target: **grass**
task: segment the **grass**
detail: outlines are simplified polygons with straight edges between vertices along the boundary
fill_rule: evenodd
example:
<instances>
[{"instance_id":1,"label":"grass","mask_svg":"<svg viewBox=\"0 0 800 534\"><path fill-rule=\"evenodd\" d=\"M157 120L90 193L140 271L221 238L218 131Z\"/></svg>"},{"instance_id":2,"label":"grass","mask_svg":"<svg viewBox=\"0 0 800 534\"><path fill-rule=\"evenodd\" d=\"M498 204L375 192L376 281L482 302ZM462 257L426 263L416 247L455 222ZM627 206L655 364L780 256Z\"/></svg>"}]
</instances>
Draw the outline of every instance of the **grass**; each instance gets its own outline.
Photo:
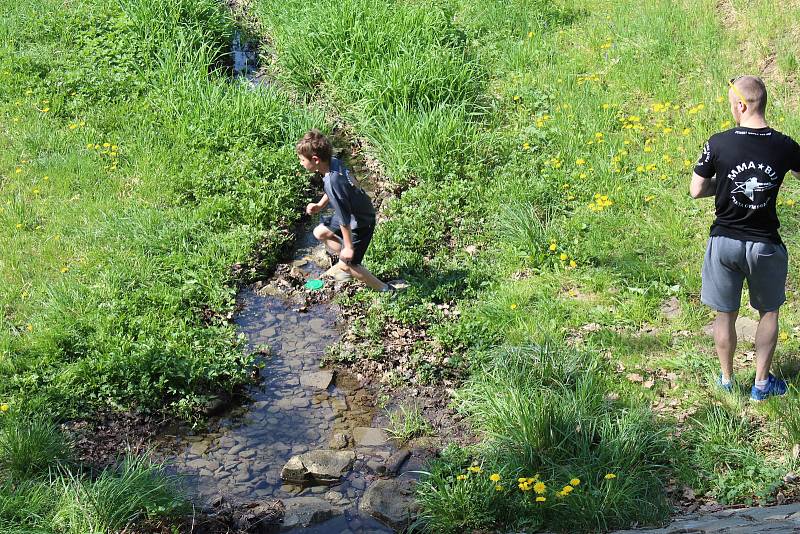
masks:
<instances>
[{"instance_id":1,"label":"grass","mask_svg":"<svg viewBox=\"0 0 800 534\"><path fill-rule=\"evenodd\" d=\"M232 326L220 318L232 310L236 284L228 267L259 255L269 265L286 238L282 231L294 223L307 185L297 174L292 144L307 128L322 121L320 115L299 112L281 92L267 88L255 90L229 80L220 69L234 24L230 13L216 2L124 2L86 1L64 6L47 0L24 4L4 3L0 33L5 37L0 52L1 113L7 126L0 134L7 149L0 158L0 238L6 257L0 269L0 303L6 311L0 321L0 398L16 407L40 405L69 417L103 406L120 409L163 410L190 420L214 392L234 389L246 381L246 362Z\"/></svg>"},{"instance_id":2,"label":"grass","mask_svg":"<svg viewBox=\"0 0 800 534\"><path fill-rule=\"evenodd\" d=\"M731 126L725 96L730 75L767 68L772 124L791 134L796 128L796 98L787 82L796 68L797 46L784 37L790 29L767 3L651 2L565 0L532 6L493 2L473 4L451 0L429 5L421 16L419 3L323 3L309 13L292 1L261 3L258 12L276 50L276 74L310 100L323 99L368 139L400 195L385 207L389 220L380 225L367 260L372 271L387 277L403 276L413 284L398 302L348 301L376 317L388 316L404 324L424 323L435 336L422 350L448 352L473 368L457 402L472 418L476 431L492 437L486 450L459 452L435 465L423 494L424 528L443 531L513 525L519 508L502 507L486 481L459 485L456 477L478 456L505 473L534 473L560 481L578 467L590 477L607 469L639 469L627 463L629 451L656 476L623 477L642 485L621 485L620 505L593 500L537 516L531 528L608 528L663 521L668 510L662 488L670 475L711 497L728 502L770 502L783 472L791 468L786 437L794 421L769 409L715 396L706 379L716 368L710 342L701 332L713 315L699 303L699 267L712 211L710 203L687 198L687 180L702 143L711 133ZM540 375L510 357L533 344L575 348L597 378L555 370L560 379L543 388ZM777 365L796 348L797 303L793 291L782 315ZM787 181L778 207L788 244L794 245L797 188ZM429 76L425 60L444 48L459 61L443 61L436 85L422 85L414 73ZM590 428L608 442L609 459L595 454L577 429ZM665 457L663 437L679 429L683 454ZM391 66L416 64L400 92ZM454 322L435 310L438 303L458 304L460 319ZM738 354L736 370L744 384L752 374L745 354ZM446 376L419 365L416 379L423 382ZM734 444L731 458L713 453L726 439ZM630 451L626 436L643 436L642 449ZM741 424L760 439L741 440ZM462 82L467 72L478 73L475 85ZM605 414L606 397L621 399ZM397 94L408 95L398 113ZM671 302L676 309L667 316L661 310ZM385 97L372 89L390 87Z\"/></svg>"},{"instance_id":3,"label":"grass","mask_svg":"<svg viewBox=\"0 0 800 534\"><path fill-rule=\"evenodd\" d=\"M419 407L415 405L407 406L403 404L393 409L386 411L389 420L388 427L385 429L389 436L402 444L407 442L414 438L427 435L432 432L432 428Z\"/></svg>"},{"instance_id":4,"label":"grass","mask_svg":"<svg viewBox=\"0 0 800 534\"><path fill-rule=\"evenodd\" d=\"M295 220L305 190L290 146L305 128L325 123L320 108L348 122L382 163L394 192L367 258L369 269L386 278L405 277L413 285L393 301L357 294L348 304L363 306L372 331L389 319L430 332L413 350L419 382L434 382L471 370L456 398L487 443L475 450L449 449L421 487L422 529L449 531L477 528L605 529L662 522L669 512L663 488L669 477L723 502L771 502L783 472L795 466L788 453L797 432L783 405L751 406L715 395L706 378L715 368L710 342L701 332L712 316L699 302L699 268L712 205L688 199L685 185L702 142L713 132L727 127L726 80L735 73L764 71L771 93L769 118L777 128L795 133L797 99L792 86L799 56L788 3L749 2L586 0L511 2L325 0L312 6L293 0L252 4L274 51L274 77L297 98L295 102L275 88L252 91L219 73L233 25L229 14L215 2L86 0L68 5L38 0L28 4L0 3L0 111L5 149L0 156L0 242L5 254L0 269L0 399L16 409L28 406L74 415L95 407L159 409L189 417L213 391L243 383L245 366L231 327L217 318L232 310L235 283L227 268L260 253L268 264L282 242L281 231ZM794 284L782 315L776 366L794 381L798 312ZM790 250L798 227L796 185L786 182L778 206ZM512 481L536 477L552 490L542 502ZM737 374L744 385L753 372L746 353L738 353ZM573 476L581 480L569 494L557 495ZM65 509L87 502L76 489ZM28 486L33 504L48 493ZM459 311L458 320L442 312L439 303ZM680 433L676 454L666 435ZM668 318L661 309L678 302Z\"/></svg>"},{"instance_id":5,"label":"grass","mask_svg":"<svg viewBox=\"0 0 800 534\"><path fill-rule=\"evenodd\" d=\"M40 414L33 415L10 412L0 414L0 528L4 532L52 532L80 534L118 532L142 519L176 519L187 512L187 504L178 480L164 473L163 466L142 458L127 455L117 468L110 468L92 476L78 465L71 456L68 440L53 421Z\"/></svg>"}]
</instances>

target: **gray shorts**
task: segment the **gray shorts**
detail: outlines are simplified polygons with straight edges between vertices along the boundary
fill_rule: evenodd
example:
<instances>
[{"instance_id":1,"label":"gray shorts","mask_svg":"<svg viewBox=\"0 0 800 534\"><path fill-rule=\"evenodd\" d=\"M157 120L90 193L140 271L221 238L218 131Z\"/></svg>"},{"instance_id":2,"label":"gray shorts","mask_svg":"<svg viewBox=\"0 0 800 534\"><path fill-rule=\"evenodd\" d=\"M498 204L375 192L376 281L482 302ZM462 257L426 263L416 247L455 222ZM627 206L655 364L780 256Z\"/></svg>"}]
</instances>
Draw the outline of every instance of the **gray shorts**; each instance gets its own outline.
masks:
<instances>
[{"instance_id":1,"label":"gray shorts","mask_svg":"<svg viewBox=\"0 0 800 534\"><path fill-rule=\"evenodd\" d=\"M719 311L732 312L739 309L744 278L747 278L751 306L758 311L765 312L777 310L786 300L785 289L788 267L788 253L785 246L771 243L743 241L722 236L711 236L708 242L702 270L702 279L701 302Z\"/></svg>"}]
</instances>

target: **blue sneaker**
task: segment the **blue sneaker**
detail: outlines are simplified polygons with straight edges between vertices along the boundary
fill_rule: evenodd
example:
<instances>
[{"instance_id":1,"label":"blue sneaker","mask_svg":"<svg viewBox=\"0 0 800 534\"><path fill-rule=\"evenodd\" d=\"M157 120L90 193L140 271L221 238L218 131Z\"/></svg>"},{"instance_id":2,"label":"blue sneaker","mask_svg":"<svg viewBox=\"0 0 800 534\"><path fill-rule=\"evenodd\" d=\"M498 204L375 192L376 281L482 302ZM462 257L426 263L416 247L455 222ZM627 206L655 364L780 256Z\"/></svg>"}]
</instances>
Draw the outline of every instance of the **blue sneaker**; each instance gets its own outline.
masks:
<instances>
[{"instance_id":1,"label":"blue sneaker","mask_svg":"<svg viewBox=\"0 0 800 534\"><path fill-rule=\"evenodd\" d=\"M734 383L733 378L728 384L724 384L722 381L722 374L720 374L720 375L717 379L716 385L723 391L727 393L733 393Z\"/></svg>"},{"instance_id":2,"label":"blue sneaker","mask_svg":"<svg viewBox=\"0 0 800 534\"><path fill-rule=\"evenodd\" d=\"M781 396L787 393L787 385L784 380L778 379L771 374L769 374L767 388L764 390L760 390L754 385L751 389L751 400L758 402L765 400L773 396Z\"/></svg>"}]
</instances>

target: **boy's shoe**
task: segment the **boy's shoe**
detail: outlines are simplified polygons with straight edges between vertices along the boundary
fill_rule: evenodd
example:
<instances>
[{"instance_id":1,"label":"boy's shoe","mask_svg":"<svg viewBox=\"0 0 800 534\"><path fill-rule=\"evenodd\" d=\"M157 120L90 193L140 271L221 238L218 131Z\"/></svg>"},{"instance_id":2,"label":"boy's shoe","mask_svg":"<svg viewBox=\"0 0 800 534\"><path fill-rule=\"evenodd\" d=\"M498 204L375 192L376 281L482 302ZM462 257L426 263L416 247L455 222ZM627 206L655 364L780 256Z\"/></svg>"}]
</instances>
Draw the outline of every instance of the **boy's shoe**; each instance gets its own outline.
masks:
<instances>
[{"instance_id":1,"label":"boy's shoe","mask_svg":"<svg viewBox=\"0 0 800 534\"><path fill-rule=\"evenodd\" d=\"M719 389L727 393L732 393L734 388L734 382L732 378L728 384L724 384L722 380L722 374L717 378L716 383Z\"/></svg>"},{"instance_id":2,"label":"boy's shoe","mask_svg":"<svg viewBox=\"0 0 800 534\"><path fill-rule=\"evenodd\" d=\"M757 402L763 401L773 396L781 396L787 393L787 385L785 381L777 378L770 374L769 373L767 387L763 390L758 389L755 385L752 386L751 391L751 400Z\"/></svg>"},{"instance_id":3,"label":"boy's shoe","mask_svg":"<svg viewBox=\"0 0 800 534\"><path fill-rule=\"evenodd\" d=\"M330 278L334 280L339 282L348 281L352 279L352 274L342 271L338 266L338 259L336 263L330 268L322 274L322 278Z\"/></svg>"}]
</instances>

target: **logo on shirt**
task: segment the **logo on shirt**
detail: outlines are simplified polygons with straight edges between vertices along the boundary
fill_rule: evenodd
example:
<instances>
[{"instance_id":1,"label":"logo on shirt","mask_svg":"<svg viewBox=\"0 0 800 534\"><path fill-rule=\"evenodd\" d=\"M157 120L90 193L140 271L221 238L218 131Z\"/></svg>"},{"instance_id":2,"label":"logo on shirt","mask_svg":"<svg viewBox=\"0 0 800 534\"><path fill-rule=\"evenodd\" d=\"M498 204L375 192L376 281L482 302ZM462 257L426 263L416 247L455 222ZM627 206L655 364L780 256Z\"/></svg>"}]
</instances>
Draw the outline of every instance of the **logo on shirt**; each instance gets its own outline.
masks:
<instances>
[{"instance_id":1,"label":"logo on shirt","mask_svg":"<svg viewBox=\"0 0 800 534\"><path fill-rule=\"evenodd\" d=\"M735 205L750 209L758 209L766 207L772 195L765 192L778 187L777 181L778 176L771 166L751 161L741 163L732 169L728 176L734 185L731 190L731 200Z\"/></svg>"}]
</instances>

